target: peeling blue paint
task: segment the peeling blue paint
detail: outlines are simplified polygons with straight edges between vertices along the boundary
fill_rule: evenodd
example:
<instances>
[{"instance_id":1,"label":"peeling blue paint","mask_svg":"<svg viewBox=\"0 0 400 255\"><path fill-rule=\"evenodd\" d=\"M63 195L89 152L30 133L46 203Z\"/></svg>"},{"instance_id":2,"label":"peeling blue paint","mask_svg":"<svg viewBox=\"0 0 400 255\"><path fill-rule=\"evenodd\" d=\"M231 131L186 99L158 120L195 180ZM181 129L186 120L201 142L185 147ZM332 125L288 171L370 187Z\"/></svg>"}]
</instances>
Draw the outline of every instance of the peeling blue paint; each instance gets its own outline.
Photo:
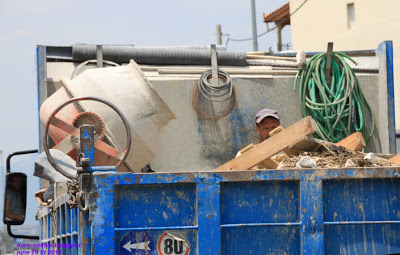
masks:
<instances>
[{"instance_id":1,"label":"peeling blue paint","mask_svg":"<svg viewBox=\"0 0 400 255\"><path fill-rule=\"evenodd\" d=\"M250 134L254 133L255 125L254 121L254 117L258 109L250 108L240 108L240 110L236 107L230 112L229 116L230 124L230 128L232 136L232 144L231 148L230 157L233 158L236 156L237 152L243 148L248 145L249 141L253 140Z\"/></svg>"},{"instance_id":2,"label":"peeling blue paint","mask_svg":"<svg viewBox=\"0 0 400 255\"><path fill-rule=\"evenodd\" d=\"M396 133L395 110L395 106L394 77L393 64L394 66L393 55L393 45L392 41L386 41L380 44L385 44L386 52L383 53L386 55L387 84L388 102L388 119L389 135L390 153L395 154L397 150L396 145ZM382 47L382 45L379 46Z\"/></svg>"},{"instance_id":3,"label":"peeling blue paint","mask_svg":"<svg viewBox=\"0 0 400 255\"><path fill-rule=\"evenodd\" d=\"M94 172L93 177L94 184L92 206L92 241L94 250L107 249L116 254L120 239L129 231L148 231L154 240L158 238L165 232L175 231L186 238L194 254L257 254L268 251L272 254L284 253L289 254L337 254L344 253L371 254L375 252L379 254L400 252L400 238L397 234L400 229L400 169L367 168L365 169L333 169L232 171L143 174L108 172ZM113 237L114 241L105 243Z\"/></svg>"}]
</instances>

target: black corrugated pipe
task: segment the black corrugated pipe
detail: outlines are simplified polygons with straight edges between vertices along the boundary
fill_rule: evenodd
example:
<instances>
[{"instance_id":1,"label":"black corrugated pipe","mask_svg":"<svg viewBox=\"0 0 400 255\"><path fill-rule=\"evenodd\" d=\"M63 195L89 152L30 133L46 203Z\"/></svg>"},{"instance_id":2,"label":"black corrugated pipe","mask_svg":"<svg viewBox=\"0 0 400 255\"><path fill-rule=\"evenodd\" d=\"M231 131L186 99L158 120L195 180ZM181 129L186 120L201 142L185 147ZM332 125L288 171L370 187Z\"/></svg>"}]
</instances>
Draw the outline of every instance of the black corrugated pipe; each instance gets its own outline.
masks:
<instances>
[{"instance_id":1,"label":"black corrugated pipe","mask_svg":"<svg viewBox=\"0 0 400 255\"><path fill-rule=\"evenodd\" d=\"M103 59L119 63L127 63L132 59L139 64L164 65L211 65L211 50L184 49L168 48L170 47L162 48L155 47L155 48L124 46L109 46L105 45L102 47L103 51ZM218 65L237 66L246 66L246 52L241 52L217 51L218 59ZM73 61L84 61L94 59L96 59L96 45L72 45L72 57Z\"/></svg>"}]
</instances>

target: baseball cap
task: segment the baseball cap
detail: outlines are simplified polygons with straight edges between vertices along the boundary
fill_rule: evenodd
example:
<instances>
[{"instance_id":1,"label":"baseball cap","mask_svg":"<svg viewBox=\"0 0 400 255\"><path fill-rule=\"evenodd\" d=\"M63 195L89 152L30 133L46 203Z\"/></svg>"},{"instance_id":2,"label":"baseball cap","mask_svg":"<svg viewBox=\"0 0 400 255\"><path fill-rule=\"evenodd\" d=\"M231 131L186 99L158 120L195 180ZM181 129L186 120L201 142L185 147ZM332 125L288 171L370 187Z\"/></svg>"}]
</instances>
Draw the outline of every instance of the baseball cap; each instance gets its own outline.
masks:
<instances>
[{"instance_id":1,"label":"baseball cap","mask_svg":"<svg viewBox=\"0 0 400 255\"><path fill-rule=\"evenodd\" d=\"M255 123L260 123L264 118L269 117L273 117L279 120L280 119L276 110L270 109L261 109L256 115L255 121L257 122Z\"/></svg>"}]
</instances>

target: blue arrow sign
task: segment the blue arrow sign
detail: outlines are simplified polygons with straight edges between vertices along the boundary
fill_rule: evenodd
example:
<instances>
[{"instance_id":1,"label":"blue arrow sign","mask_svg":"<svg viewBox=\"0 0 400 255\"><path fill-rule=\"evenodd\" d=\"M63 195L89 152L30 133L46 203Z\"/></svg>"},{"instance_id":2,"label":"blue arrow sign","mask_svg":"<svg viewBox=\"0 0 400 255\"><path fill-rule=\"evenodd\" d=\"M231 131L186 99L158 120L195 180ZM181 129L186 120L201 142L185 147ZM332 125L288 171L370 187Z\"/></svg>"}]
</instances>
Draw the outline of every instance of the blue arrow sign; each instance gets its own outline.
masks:
<instances>
[{"instance_id":1,"label":"blue arrow sign","mask_svg":"<svg viewBox=\"0 0 400 255\"><path fill-rule=\"evenodd\" d=\"M153 240L147 231L130 231L121 239L120 244L120 253L123 255L149 255L153 254L154 248L154 244Z\"/></svg>"}]
</instances>

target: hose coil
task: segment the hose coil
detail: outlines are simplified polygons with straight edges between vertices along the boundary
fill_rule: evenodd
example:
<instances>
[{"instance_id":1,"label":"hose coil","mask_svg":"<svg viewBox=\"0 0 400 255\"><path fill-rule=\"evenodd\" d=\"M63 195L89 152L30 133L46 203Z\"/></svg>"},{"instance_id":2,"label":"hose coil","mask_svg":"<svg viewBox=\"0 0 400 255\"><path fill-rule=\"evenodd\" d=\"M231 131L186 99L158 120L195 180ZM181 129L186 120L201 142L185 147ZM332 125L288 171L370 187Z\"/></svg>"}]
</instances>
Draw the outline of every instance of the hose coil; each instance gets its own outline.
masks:
<instances>
[{"instance_id":1,"label":"hose coil","mask_svg":"<svg viewBox=\"0 0 400 255\"><path fill-rule=\"evenodd\" d=\"M346 61L346 59L354 63L356 63L353 59L339 52L332 52L332 80L330 88L326 83L325 74L327 52L314 55L307 63L305 69L299 71L296 76L294 83L294 91L296 91L298 86L300 98L300 105L303 117L309 115L314 119L317 125L317 133L320 138L332 142L338 142L356 131L362 133L367 145L371 139L375 128L375 120L370 106L364 96L355 73ZM369 127L367 123L372 123Z\"/></svg>"}]
</instances>

